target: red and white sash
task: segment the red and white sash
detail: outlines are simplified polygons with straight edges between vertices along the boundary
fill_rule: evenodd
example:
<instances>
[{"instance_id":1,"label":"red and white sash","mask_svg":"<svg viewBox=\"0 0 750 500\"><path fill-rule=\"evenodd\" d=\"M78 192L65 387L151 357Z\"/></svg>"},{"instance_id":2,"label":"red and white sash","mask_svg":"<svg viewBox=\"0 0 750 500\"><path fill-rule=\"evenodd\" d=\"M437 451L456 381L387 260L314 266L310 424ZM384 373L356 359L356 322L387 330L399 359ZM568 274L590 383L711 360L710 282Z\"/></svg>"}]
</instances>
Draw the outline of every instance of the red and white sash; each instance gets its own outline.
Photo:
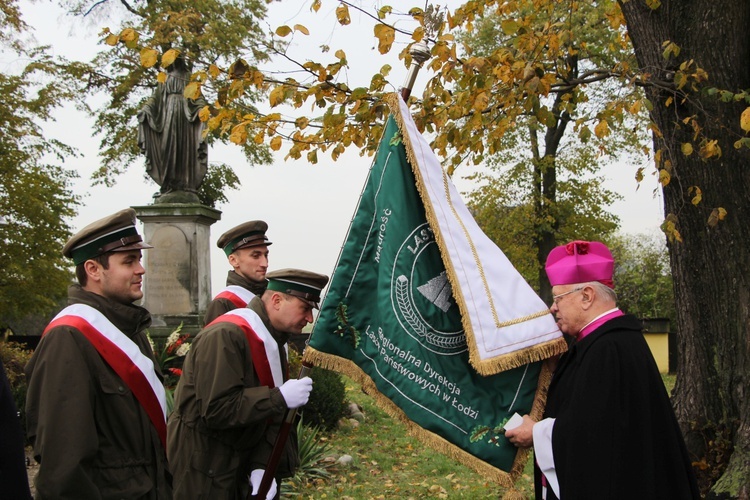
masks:
<instances>
[{"instance_id":1,"label":"red and white sash","mask_svg":"<svg viewBox=\"0 0 750 500\"><path fill-rule=\"evenodd\" d=\"M250 291L240 286L234 285L229 285L214 297L214 300L221 298L226 299L230 301L239 308L244 308L255 295Z\"/></svg>"},{"instance_id":2,"label":"red and white sash","mask_svg":"<svg viewBox=\"0 0 750 500\"><path fill-rule=\"evenodd\" d=\"M254 368L261 384L272 388L281 386L284 381L280 353L277 343L256 312L246 308L230 311L215 319L210 325L222 322L228 322L236 325L242 329L249 344Z\"/></svg>"},{"instance_id":3,"label":"red and white sash","mask_svg":"<svg viewBox=\"0 0 750 500\"><path fill-rule=\"evenodd\" d=\"M155 371L152 360L141 352L138 346L115 326L100 312L92 307L82 304L75 304L65 308L52 320L43 333L45 335L56 326L67 326L79 330L91 343L106 362L126 384L142 406L157 431L163 446L166 448L166 401L165 390Z\"/></svg>"}]
</instances>

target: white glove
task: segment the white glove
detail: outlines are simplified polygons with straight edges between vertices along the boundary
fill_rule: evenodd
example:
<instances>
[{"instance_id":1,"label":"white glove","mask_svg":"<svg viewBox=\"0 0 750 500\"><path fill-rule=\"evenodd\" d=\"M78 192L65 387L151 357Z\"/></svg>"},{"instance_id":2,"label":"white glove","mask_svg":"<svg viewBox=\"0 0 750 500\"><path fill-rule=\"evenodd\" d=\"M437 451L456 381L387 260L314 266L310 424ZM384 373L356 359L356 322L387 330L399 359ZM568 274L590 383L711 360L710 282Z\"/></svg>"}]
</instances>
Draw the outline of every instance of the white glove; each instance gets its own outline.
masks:
<instances>
[{"instance_id":1,"label":"white glove","mask_svg":"<svg viewBox=\"0 0 750 500\"><path fill-rule=\"evenodd\" d=\"M307 403L312 390L313 380L309 377L305 377L301 379L291 379L285 382L279 389L289 409L299 408Z\"/></svg>"},{"instance_id":2,"label":"white glove","mask_svg":"<svg viewBox=\"0 0 750 500\"><path fill-rule=\"evenodd\" d=\"M252 490L251 494L255 496L258 491L264 474L264 469L256 469L251 472L249 477ZM266 498L266 500L271 500L276 496L277 486L276 479L273 479L268 491Z\"/></svg>"}]
</instances>

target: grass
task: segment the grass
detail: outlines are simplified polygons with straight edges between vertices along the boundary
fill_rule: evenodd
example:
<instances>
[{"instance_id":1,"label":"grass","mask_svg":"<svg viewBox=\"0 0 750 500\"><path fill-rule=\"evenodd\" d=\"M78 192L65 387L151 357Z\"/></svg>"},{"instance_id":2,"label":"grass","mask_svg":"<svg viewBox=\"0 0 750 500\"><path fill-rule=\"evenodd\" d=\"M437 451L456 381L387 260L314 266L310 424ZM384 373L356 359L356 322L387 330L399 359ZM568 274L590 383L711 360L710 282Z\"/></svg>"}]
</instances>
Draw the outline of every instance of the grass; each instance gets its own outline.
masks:
<instances>
[{"instance_id":1,"label":"grass","mask_svg":"<svg viewBox=\"0 0 750 500\"><path fill-rule=\"evenodd\" d=\"M347 454L354 459L349 467L337 466L329 468L330 476L326 481L321 479L297 487L295 497L303 499L377 499L396 498L403 499L434 498L447 499L451 498L496 499L502 496L505 489L456 461L435 451L408 435L405 425L389 416L375 405L374 400L362 392L359 385L346 378L346 400L360 404L367 419L358 426L347 425L339 427L333 434L323 438L332 459ZM529 497L533 497L533 468L530 460L524 473L515 487Z\"/></svg>"}]
</instances>

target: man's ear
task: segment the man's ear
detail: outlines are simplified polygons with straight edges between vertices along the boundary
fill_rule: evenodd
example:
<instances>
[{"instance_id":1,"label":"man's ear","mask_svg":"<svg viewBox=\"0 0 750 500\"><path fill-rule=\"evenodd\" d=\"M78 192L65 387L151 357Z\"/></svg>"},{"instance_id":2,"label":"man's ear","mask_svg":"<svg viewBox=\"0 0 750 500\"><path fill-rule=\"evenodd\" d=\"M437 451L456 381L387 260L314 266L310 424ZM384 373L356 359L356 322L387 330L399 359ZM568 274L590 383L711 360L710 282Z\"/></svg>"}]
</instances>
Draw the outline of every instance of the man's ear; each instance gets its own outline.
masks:
<instances>
[{"instance_id":1,"label":"man's ear","mask_svg":"<svg viewBox=\"0 0 750 500\"><path fill-rule=\"evenodd\" d=\"M231 253L228 257L228 261L231 266L235 269L239 267L239 262L237 257L235 253Z\"/></svg>"},{"instance_id":2,"label":"man's ear","mask_svg":"<svg viewBox=\"0 0 750 500\"><path fill-rule=\"evenodd\" d=\"M593 303L594 298L596 293L595 289L591 286L585 286L581 292L583 305L584 309L588 309Z\"/></svg>"},{"instance_id":3,"label":"man's ear","mask_svg":"<svg viewBox=\"0 0 750 500\"><path fill-rule=\"evenodd\" d=\"M87 275L89 280L98 281L101 279L101 275L102 267L99 263L91 259L84 262L84 269Z\"/></svg>"}]
</instances>

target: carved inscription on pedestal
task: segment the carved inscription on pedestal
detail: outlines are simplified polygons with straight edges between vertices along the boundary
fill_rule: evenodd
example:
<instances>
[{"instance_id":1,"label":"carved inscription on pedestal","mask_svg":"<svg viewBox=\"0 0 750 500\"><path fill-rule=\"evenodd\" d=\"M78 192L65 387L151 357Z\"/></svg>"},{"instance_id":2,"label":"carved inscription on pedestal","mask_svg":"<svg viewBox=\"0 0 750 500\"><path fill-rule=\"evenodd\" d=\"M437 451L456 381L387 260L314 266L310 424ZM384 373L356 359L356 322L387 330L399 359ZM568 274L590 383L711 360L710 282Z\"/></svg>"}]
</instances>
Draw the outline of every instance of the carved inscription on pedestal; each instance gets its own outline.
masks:
<instances>
[{"instance_id":1,"label":"carved inscription on pedestal","mask_svg":"<svg viewBox=\"0 0 750 500\"><path fill-rule=\"evenodd\" d=\"M152 315L184 314L192 312L192 303L190 299L190 277L191 273L190 262L190 244L183 232L177 227L166 225L156 229L150 242L155 247L146 252L147 258L146 290L147 306Z\"/></svg>"}]
</instances>

